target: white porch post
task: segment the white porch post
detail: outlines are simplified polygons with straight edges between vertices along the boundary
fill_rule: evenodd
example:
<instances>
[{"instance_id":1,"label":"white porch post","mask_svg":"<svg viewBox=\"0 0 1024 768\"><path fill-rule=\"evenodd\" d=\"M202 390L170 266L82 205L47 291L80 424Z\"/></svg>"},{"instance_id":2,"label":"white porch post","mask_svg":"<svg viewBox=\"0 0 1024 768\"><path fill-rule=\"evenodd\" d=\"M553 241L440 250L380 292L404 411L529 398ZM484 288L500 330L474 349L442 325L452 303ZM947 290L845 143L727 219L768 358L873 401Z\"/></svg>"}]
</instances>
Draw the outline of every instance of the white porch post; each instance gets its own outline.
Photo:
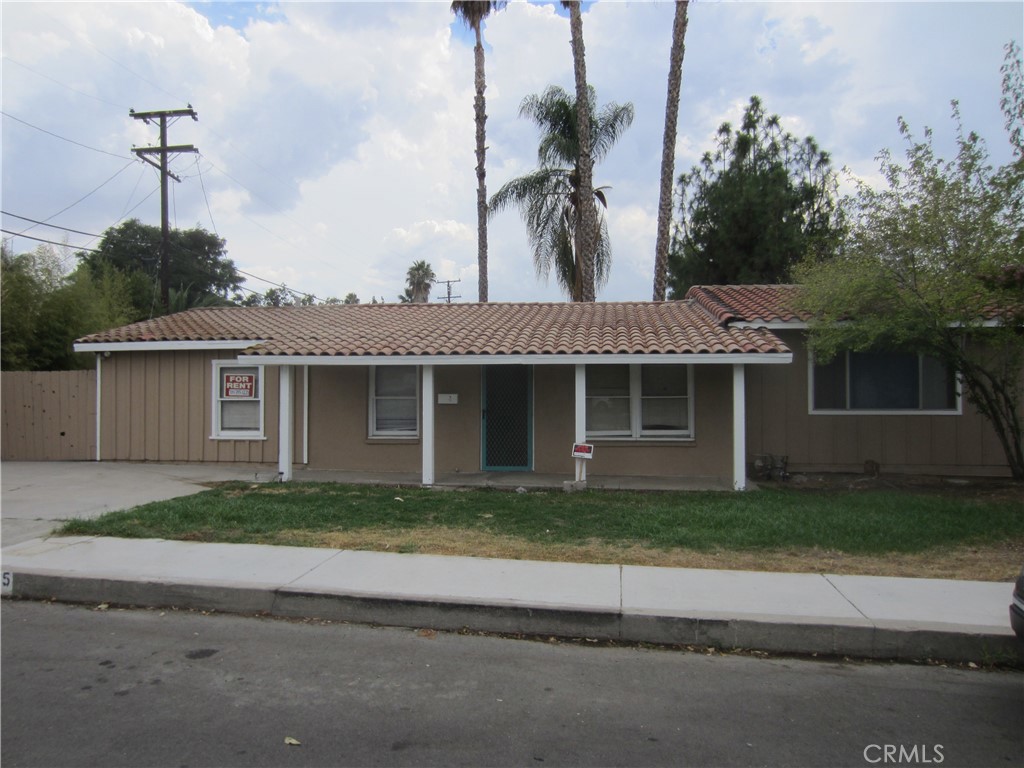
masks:
<instances>
[{"instance_id":1,"label":"white porch post","mask_svg":"<svg viewBox=\"0 0 1024 768\"><path fill-rule=\"evenodd\" d=\"M292 366L282 365L279 369L279 458L278 465L280 478L283 483L292 480L293 446L293 419Z\"/></svg>"},{"instance_id":2,"label":"white porch post","mask_svg":"<svg viewBox=\"0 0 1024 768\"><path fill-rule=\"evenodd\" d=\"M745 410L745 364L738 363L733 365L733 490L741 491L746 489L746 452L745 429L746 425Z\"/></svg>"},{"instance_id":3,"label":"white porch post","mask_svg":"<svg viewBox=\"0 0 1024 768\"><path fill-rule=\"evenodd\" d=\"M575 392L574 396L575 406L575 416L574 420L575 428L574 443L586 443L586 366L578 363L575 367ZM577 459L578 473L576 480L585 482L587 461Z\"/></svg>"},{"instance_id":4,"label":"white porch post","mask_svg":"<svg viewBox=\"0 0 1024 768\"><path fill-rule=\"evenodd\" d=\"M102 415L102 363L103 355L100 353L96 353L96 392L95 405L96 415L95 422L96 452L95 461L101 462L101 448L102 444L101 439Z\"/></svg>"},{"instance_id":5,"label":"white porch post","mask_svg":"<svg viewBox=\"0 0 1024 768\"><path fill-rule=\"evenodd\" d=\"M424 365L422 372L422 486L432 486L435 480L434 443L434 365Z\"/></svg>"}]
</instances>

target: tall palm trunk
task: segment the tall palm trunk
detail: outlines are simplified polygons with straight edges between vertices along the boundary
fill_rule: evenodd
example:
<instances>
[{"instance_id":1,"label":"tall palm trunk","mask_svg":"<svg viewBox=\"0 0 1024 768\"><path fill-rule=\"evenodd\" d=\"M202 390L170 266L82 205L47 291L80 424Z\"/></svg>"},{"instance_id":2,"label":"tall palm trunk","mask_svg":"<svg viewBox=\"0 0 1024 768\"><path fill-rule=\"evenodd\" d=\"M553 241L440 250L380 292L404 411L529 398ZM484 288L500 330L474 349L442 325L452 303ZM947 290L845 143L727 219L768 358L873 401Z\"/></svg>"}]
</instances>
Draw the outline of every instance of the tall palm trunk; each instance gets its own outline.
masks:
<instances>
[{"instance_id":1,"label":"tall palm trunk","mask_svg":"<svg viewBox=\"0 0 1024 768\"><path fill-rule=\"evenodd\" d=\"M688 21L688 0L676 0L670 57L661 170L653 290L653 301L664 301L666 297L668 254L670 242L669 230L671 221L674 162L683 61L685 50L685 37Z\"/></svg>"},{"instance_id":2,"label":"tall palm trunk","mask_svg":"<svg viewBox=\"0 0 1024 768\"><path fill-rule=\"evenodd\" d=\"M562 5L569 10L571 39L574 66L579 147L579 159L577 167L579 177L578 190L593 190L593 160L591 151L590 110L587 80L581 8L580 0L562 0ZM582 204L577 206L576 246L580 268L580 278L582 282L579 301L595 302L594 256L598 233L596 211L592 205Z\"/></svg>"},{"instance_id":3,"label":"tall palm trunk","mask_svg":"<svg viewBox=\"0 0 1024 768\"><path fill-rule=\"evenodd\" d=\"M486 183L486 154L485 131L486 116L485 91L486 86L484 49L482 43L482 24L491 12L503 8L507 0L452 0L451 11L475 33L474 61L475 65L474 75L475 91L474 105L476 136L476 173L478 182L477 197L478 232L478 302L488 302L488 258L487 225L488 213Z\"/></svg>"},{"instance_id":4,"label":"tall palm trunk","mask_svg":"<svg viewBox=\"0 0 1024 768\"><path fill-rule=\"evenodd\" d=\"M475 88L476 92L474 103L476 130L476 173L478 182L477 195L478 237L478 302L488 302L488 271L487 210L485 124L487 118L485 104L485 66L484 49L482 44L481 23L479 19L474 26L476 41L474 50L475 60Z\"/></svg>"}]
</instances>

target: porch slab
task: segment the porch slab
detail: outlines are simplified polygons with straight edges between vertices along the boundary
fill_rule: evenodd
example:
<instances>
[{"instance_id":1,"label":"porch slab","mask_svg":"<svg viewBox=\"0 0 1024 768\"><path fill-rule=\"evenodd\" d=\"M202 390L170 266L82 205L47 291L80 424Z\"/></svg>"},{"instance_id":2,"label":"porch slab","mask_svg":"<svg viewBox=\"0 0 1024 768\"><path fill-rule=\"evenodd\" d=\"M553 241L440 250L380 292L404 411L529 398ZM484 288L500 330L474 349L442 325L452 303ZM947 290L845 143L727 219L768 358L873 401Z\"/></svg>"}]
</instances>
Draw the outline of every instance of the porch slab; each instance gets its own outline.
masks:
<instances>
[{"instance_id":1,"label":"porch slab","mask_svg":"<svg viewBox=\"0 0 1024 768\"><path fill-rule=\"evenodd\" d=\"M513 489L521 487L531 490L562 490L564 481L575 479L570 475L523 472L475 472L439 473L435 479L434 488L457 487ZM613 475L587 477L587 488L608 490L725 491L732 489L731 480L718 477L656 477ZM304 468L293 471L294 481L321 482L420 487L422 483L419 473L325 470ZM748 481L748 490L754 487Z\"/></svg>"}]
</instances>

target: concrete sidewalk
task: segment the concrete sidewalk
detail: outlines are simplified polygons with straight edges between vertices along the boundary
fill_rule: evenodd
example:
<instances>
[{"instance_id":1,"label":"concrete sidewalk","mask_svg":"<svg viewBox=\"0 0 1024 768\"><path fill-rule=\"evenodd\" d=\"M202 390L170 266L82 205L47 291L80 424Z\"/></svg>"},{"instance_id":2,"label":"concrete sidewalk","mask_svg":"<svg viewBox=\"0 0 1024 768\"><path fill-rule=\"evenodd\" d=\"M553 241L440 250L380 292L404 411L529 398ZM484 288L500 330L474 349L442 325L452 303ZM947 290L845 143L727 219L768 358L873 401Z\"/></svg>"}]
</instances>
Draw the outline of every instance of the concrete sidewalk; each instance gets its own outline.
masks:
<instances>
[{"instance_id":1,"label":"concrete sidewalk","mask_svg":"<svg viewBox=\"0 0 1024 768\"><path fill-rule=\"evenodd\" d=\"M1008 624L1009 584L858 576L770 573L539 562L254 545L215 544L91 537L54 537L5 546L1 553L5 596L147 606L172 606L391 625L609 639L628 641L909 660L929 658L978 662L1024 660L1024 644L1018 643Z\"/></svg>"}]
</instances>

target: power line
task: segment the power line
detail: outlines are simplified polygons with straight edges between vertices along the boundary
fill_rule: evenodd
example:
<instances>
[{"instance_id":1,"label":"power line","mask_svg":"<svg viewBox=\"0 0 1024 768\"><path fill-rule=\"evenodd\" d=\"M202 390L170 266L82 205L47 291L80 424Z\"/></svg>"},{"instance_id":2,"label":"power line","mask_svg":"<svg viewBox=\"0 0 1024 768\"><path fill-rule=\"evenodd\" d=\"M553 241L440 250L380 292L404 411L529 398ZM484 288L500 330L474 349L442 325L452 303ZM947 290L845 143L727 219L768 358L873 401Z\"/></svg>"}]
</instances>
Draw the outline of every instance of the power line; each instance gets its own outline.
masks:
<instances>
[{"instance_id":1,"label":"power line","mask_svg":"<svg viewBox=\"0 0 1024 768\"><path fill-rule=\"evenodd\" d=\"M54 78L44 74L23 63L16 60L5 54L2 58L7 61L25 69L40 77L65 88L75 93L111 106L128 109L127 106L122 105L102 99L98 97L75 88Z\"/></svg>"},{"instance_id":2,"label":"power line","mask_svg":"<svg viewBox=\"0 0 1024 768\"><path fill-rule=\"evenodd\" d=\"M17 237L28 239L58 246L70 248L74 248L77 250L87 251L95 253L100 253L98 250L85 247L76 247L69 244L36 237L17 233L4 229L0 229L0 232Z\"/></svg>"},{"instance_id":3,"label":"power line","mask_svg":"<svg viewBox=\"0 0 1024 768\"><path fill-rule=\"evenodd\" d=\"M286 290L290 292L316 300L318 296L289 287L285 284L273 281L237 268L234 270L239 274ZM104 237L94 233L86 232L56 225L49 224L6 211L0 211L0 214L61 230L94 238ZM16 233L6 230L2 230L3 232L17 237L21 237L51 244L73 247L67 244ZM195 251L176 245L176 250L194 255L201 255ZM100 254L100 250L82 247L76 249Z\"/></svg>"},{"instance_id":4,"label":"power line","mask_svg":"<svg viewBox=\"0 0 1024 768\"><path fill-rule=\"evenodd\" d=\"M93 44L85 37L79 35L60 20L48 13L44 12L46 16L69 32L77 40L83 42L105 58L164 94L178 101L188 101L179 96L168 92L159 85L149 80L115 59Z\"/></svg>"},{"instance_id":5,"label":"power line","mask_svg":"<svg viewBox=\"0 0 1024 768\"><path fill-rule=\"evenodd\" d=\"M214 221L202 173L201 164L198 156L196 159L196 165L205 202L215 234L219 235L216 225Z\"/></svg>"},{"instance_id":6,"label":"power line","mask_svg":"<svg viewBox=\"0 0 1024 768\"><path fill-rule=\"evenodd\" d=\"M43 220L45 222L69 210L85 200L119 175L135 162L131 161L106 180L81 198L52 215ZM27 232L34 228L35 224L24 231ZM23 232L18 236L24 236Z\"/></svg>"},{"instance_id":7,"label":"power line","mask_svg":"<svg viewBox=\"0 0 1024 768\"><path fill-rule=\"evenodd\" d=\"M289 287L283 283L279 283L257 276L236 268L236 272L240 274L245 275L252 278L286 290L293 293L311 298L315 301L318 297L312 294L306 293Z\"/></svg>"},{"instance_id":8,"label":"power line","mask_svg":"<svg viewBox=\"0 0 1024 768\"><path fill-rule=\"evenodd\" d=\"M39 225L45 226L91 237L100 237L97 235L61 226L49 224L43 221L40 221L8 212L0 210L0 214Z\"/></svg>"},{"instance_id":9,"label":"power line","mask_svg":"<svg viewBox=\"0 0 1024 768\"><path fill-rule=\"evenodd\" d=\"M4 111L0 111L3 116L16 121L36 130L71 144L91 150L100 153L121 159L129 159L124 156L113 153L78 142L59 135L16 117Z\"/></svg>"}]
</instances>

